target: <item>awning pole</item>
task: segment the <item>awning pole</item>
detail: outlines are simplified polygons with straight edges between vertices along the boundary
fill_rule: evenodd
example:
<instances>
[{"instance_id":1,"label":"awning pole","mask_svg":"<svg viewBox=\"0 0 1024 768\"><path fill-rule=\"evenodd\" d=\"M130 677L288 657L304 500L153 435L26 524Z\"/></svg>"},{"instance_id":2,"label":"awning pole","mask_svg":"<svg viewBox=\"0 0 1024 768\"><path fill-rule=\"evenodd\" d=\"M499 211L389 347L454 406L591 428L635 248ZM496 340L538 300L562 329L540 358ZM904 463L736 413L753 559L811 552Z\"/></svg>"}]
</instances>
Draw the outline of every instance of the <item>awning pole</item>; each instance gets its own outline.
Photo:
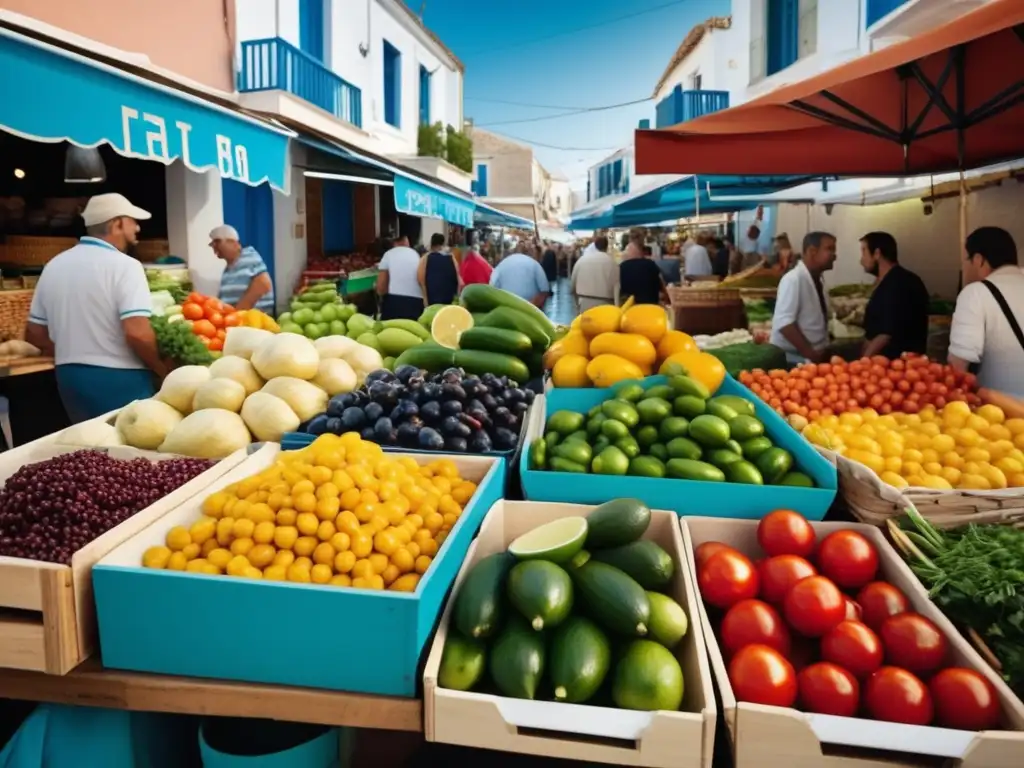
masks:
<instances>
[{"instance_id":1,"label":"awning pole","mask_svg":"<svg viewBox=\"0 0 1024 768\"><path fill-rule=\"evenodd\" d=\"M692 176L694 180L695 202L695 211L699 226L700 210L700 198L699 181L697 175Z\"/></svg>"}]
</instances>

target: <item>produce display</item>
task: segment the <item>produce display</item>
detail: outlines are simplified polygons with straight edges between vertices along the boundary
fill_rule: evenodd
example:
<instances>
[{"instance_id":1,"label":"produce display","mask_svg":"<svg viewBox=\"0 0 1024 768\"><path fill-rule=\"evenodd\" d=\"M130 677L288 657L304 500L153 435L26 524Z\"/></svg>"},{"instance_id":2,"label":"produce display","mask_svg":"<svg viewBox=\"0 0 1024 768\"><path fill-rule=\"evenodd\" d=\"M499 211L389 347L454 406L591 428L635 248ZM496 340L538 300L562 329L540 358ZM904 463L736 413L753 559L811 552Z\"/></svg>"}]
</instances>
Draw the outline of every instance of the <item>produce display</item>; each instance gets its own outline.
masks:
<instances>
[{"instance_id":1,"label":"produce display","mask_svg":"<svg viewBox=\"0 0 1024 768\"><path fill-rule=\"evenodd\" d=\"M854 283L837 286L829 289L830 304L835 320L838 324L838 328L849 334L848 338L854 338L858 335L852 328L858 329L862 338L863 334L864 317L867 305L874 288L873 284ZM833 332L833 336L838 335Z\"/></svg>"},{"instance_id":2,"label":"produce display","mask_svg":"<svg viewBox=\"0 0 1024 768\"><path fill-rule=\"evenodd\" d=\"M237 311L232 307L216 299L193 292L188 294L183 303L168 306L165 301L159 303L154 295L154 320L158 321L161 316L166 323L174 325L180 323L191 331L198 339L204 347L213 352L222 351L228 328L239 326L258 328L277 333L280 329L275 321L263 312L254 309Z\"/></svg>"},{"instance_id":3,"label":"produce display","mask_svg":"<svg viewBox=\"0 0 1024 768\"><path fill-rule=\"evenodd\" d=\"M826 363L800 365L788 371L757 369L741 372L739 380L781 414L788 416L796 414L812 421L820 417L870 407L884 414L893 412L916 413L929 404L939 408L952 401L962 401L972 405L981 405L976 392L976 376L954 370L949 366L930 361L927 357L906 353L894 361L882 356L862 359L849 363L837 356Z\"/></svg>"},{"instance_id":4,"label":"produce display","mask_svg":"<svg viewBox=\"0 0 1024 768\"><path fill-rule=\"evenodd\" d=\"M699 335L692 337L699 350L711 350L726 347L737 344L753 343L754 339L751 333L745 329L735 329L735 330L723 332L715 335Z\"/></svg>"},{"instance_id":5,"label":"produce display","mask_svg":"<svg viewBox=\"0 0 1024 768\"><path fill-rule=\"evenodd\" d=\"M1024 696L1024 564L1024 531L1011 526L974 524L950 531L938 531L911 506L907 510L904 529L890 524L892 538L938 607L959 627L980 637L999 663L999 671L1018 696Z\"/></svg>"},{"instance_id":6,"label":"produce display","mask_svg":"<svg viewBox=\"0 0 1024 768\"><path fill-rule=\"evenodd\" d=\"M638 711L678 710L683 700L684 680L676 650L690 627L685 610L665 592L678 566L670 555L654 542L641 539L650 523L651 511L636 499L615 499L596 508L586 517L567 517L547 523L512 541L507 550L482 559L472 567L455 595L438 680L442 687L464 691L494 688L504 696L523 699L545 698L574 704L591 703Z\"/></svg>"},{"instance_id":7,"label":"produce display","mask_svg":"<svg viewBox=\"0 0 1024 768\"><path fill-rule=\"evenodd\" d=\"M327 336L314 341L292 333L275 334L261 329L234 326L226 335L225 354L208 366L191 364L174 369L164 380L155 398L133 402L119 412L114 426L122 443L135 447L203 458L220 458L248 445L252 440L276 442L326 410L330 397L355 390L371 372L380 370L384 362L378 352L343 336Z\"/></svg>"},{"instance_id":8,"label":"produce display","mask_svg":"<svg viewBox=\"0 0 1024 768\"><path fill-rule=\"evenodd\" d=\"M792 453L773 444L755 413L753 403L739 396L713 396L714 389L690 376L679 374L668 377L668 383L644 389L638 382L624 382L613 389L612 397L585 414L564 410L549 415L543 437L536 438L530 446L529 465L534 470L621 475L763 485L790 485L813 488L813 480L795 467Z\"/></svg>"},{"instance_id":9,"label":"produce display","mask_svg":"<svg viewBox=\"0 0 1024 768\"><path fill-rule=\"evenodd\" d=\"M307 261L307 272L338 273L344 275L372 268L377 265L377 259L365 253L354 253L345 255L319 256L310 256Z\"/></svg>"},{"instance_id":10,"label":"produce display","mask_svg":"<svg viewBox=\"0 0 1024 768\"><path fill-rule=\"evenodd\" d=\"M152 268L144 270L151 295L166 292L171 300L170 304L180 304L184 302L192 289L187 268L183 264L181 269L156 269Z\"/></svg>"},{"instance_id":11,"label":"produce display","mask_svg":"<svg viewBox=\"0 0 1024 768\"><path fill-rule=\"evenodd\" d=\"M516 381L486 373L481 376L467 375L462 369L452 368L438 374L428 374L414 366L402 364L393 371L381 370L371 373L358 390L334 396L327 403L326 410L306 423L302 430L313 435L359 432L363 439L385 445L460 453L481 453L513 450L518 446L520 430L534 395L532 390L520 388Z\"/></svg>"},{"instance_id":12,"label":"produce display","mask_svg":"<svg viewBox=\"0 0 1024 768\"><path fill-rule=\"evenodd\" d=\"M356 314L356 306L344 304L337 290L336 283L328 280L313 283L292 297L289 310L278 316L277 322L282 331L301 335L314 340L327 335L345 335L349 330L346 322Z\"/></svg>"},{"instance_id":13,"label":"produce display","mask_svg":"<svg viewBox=\"0 0 1024 768\"><path fill-rule=\"evenodd\" d=\"M161 358L172 361L174 365L209 365L215 359L209 348L192 331L190 326L183 322L171 322L167 316L153 315L150 320L156 339L159 354Z\"/></svg>"},{"instance_id":14,"label":"produce display","mask_svg":"<svg viewBox=\"0 0 1024 768\"><path fill-rule=\"evenodd\" d=\"M706 351L719 360L729 374L738 377L745 371L781 368L786 366L785 352L780 348L765 342L744 342L718 348L711 348Z\"/></svg>"},{"instance_id":15,"label":"produce display","mask_svg":"<svg viewBox=\"0 0 1024 768\"><path fill-rule=\"evenodd\" d=\"M695 552L699 587L726 660L730 684L738 701L785 707L798 706L806 712L966 730L998 729L1001 710L995 689L984 676L971 669L950 666L949 641L930 619L913 611L905 594L879 577L879 554L870 539L853 530L837 530L818 540L814 529L799 513L776 509L758 523L757 540L764 557L758 563L726 544L705 541Z\"/></svg>"},{"instance_id":16,"label":"produce display","mask_svg":"<svg viewBox=\"0 0 1024 768\"><path fill-rule=\"evenodd\" d=\"M993 490L1024 487L1024 418L1007 418L999 407L987 403L973 411L964 401L951 401L940 409L931 404L912 414L899 413L881 414L871 408L820 417L804 428L803 435L811 443L836 452L869 468L884 482L896 488L918 487L936 490Z\"/></svg>"},{"instance_id":17,"label":"produce display","mask_svg":"<svg viewBox=\"0 0 1024 768\"><path fill-rule=\"evenodd\" d=\"M101 535L162 498L211 467L213 462L191 459L171 459L153 462L143 458L129 460L115 459L103 452L91 450L79 450L23 466L8 479L0 492L0 555L69 565L73 554Z\"/></svg>"},{"instance_id":18,"label":"produce display","mask_svg":"<svg viewBox=\"0 0 1024 768\"><path fill-rule=\"evenodd\" d=\"M552 371L551 381L555 387L609 387L628 379L640 379L655 372L662 372L668 366L678 362L688 368L701 365L721 368L722 377L726 371L712 357L702 358L694 339L681 331L669 330L665 308L655 305L631 305L628 300L622 307L604 305L589 309L574 320L568 333L553 344L544 356L544 367Z\"/></svg>"},{"instance_id":19,"label":"produce display","mask_svg":"<svg viewBox=\"0 0 1024 768\"><path fill-rule=\"evenodd\" d=\"M388 457L377 444L361 440L356 432L341 436L323 435L305 449L281 453L271 467L207 496L202 505L203 516L188 528L177 526L167 532L165 545L150 547L141 558L143 567L204 574L412 593L474 493L477 484L463 479L451 459L439 459L421 466L408 457Z\"/></svg>"}]
</instances>

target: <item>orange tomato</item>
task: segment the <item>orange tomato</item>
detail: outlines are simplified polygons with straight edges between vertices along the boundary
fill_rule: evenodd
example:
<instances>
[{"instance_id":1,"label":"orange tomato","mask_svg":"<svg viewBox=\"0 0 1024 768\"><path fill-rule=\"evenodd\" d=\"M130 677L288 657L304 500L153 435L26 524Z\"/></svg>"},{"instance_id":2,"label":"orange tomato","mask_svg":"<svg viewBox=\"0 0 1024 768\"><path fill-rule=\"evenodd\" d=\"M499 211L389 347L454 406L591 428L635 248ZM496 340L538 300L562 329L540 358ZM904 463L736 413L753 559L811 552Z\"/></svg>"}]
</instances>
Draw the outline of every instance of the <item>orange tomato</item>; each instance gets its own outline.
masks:
<instances>
[{"instance_id":1,"label":"orange tomato","mask_svg":"<svg viewBox=\"0 0 1024 768\"><path fill-rule=\"evenodd\" d=\"M193 291L188 296L186 300L190 303L201 304L205 302L208 298L197 292Z\"/></svg>"},{"instance_id":2,"label":"orange tomato","mask_svg":"<svg viewBox=\"0 0 1024 768\"><path fill-rule=\"evenodd\" d=\"M193 332L198 336L210 338L216 336L217 329L209 320L203 319L195 321L192 328Z\"/></svg>"},{"instance_id":3,"label":"orange tomato","mask_svg":"<svg viewBox=\"0 0 1024 768\"><path fill-rule=\"evenodd\" d=\"M224 342L222 338L215 338L210 340L209 339L208 348L212 351L219 351L223 350L223 346Z\"/></svg>"},{"instance_id":4,"label":"orange tomato","mask_svg":"<svg viewBox=\"0 0 1024 768\"><path fill-rule=\"evenodd\" d=\"M203 307L207 317L214 313L219 313L221 310L221 304L218 299L210 298L204 302Z\"/></svg>"},{"instance_id":5,"label":"orange tomato","mask_svg":"<svg viewBox=\"0 0 1024 768\"><path fill-rule=\"evenodd\" d=\"M241 319L240 315L236 312L231 312L224 316L224 327L233 327L237 326L241 323Z\"/></svg>"},{"instance_id":6,"label":"orange tomato","mask_svg":"<svg viewBox=\"0 0 1024 768\"><path fill-rule=\"evenodd\" d=\"M182 306L182 313L185 318L193 321L202 319L204 314L203 308L199 304L189 301Z\"/></svg>"},{"instance_id":7,"label":"orange tomato","mask_svg":"<svg viewBox=\"0 0 1024 768\"><path fill-rule=\"evenodd\" d=\"M224 317L219 311L207 312L207 319L212 323L215 328L222 328L225 324Z\"/></svg>"}]
</instances>

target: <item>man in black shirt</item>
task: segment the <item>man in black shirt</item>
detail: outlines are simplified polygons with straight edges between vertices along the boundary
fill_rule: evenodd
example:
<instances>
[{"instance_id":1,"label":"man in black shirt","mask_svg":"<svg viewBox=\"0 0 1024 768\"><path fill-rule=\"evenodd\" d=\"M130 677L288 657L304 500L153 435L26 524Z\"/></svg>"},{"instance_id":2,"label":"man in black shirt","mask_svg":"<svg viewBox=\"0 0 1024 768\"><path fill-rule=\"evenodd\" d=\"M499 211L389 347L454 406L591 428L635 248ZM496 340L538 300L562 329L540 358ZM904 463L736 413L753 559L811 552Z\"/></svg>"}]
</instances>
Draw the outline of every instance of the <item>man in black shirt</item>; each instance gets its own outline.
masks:
<instances>
[{"instance_id":1,"label":"man in black shirt","mask_svg":"<svg viewBox=\"0 0 1024 768\"><path fill-rule=\"evenodd\" d=\"M929 296L926 288L919 276L899 265L896 241L891 234L884 232L870 232L861 238L861 264L865 271L877 278L874 290L866 308L864 356L883 355L891 359L897 358L904 352L925 354L927 345Z\"/></svg>"}]
</instances>

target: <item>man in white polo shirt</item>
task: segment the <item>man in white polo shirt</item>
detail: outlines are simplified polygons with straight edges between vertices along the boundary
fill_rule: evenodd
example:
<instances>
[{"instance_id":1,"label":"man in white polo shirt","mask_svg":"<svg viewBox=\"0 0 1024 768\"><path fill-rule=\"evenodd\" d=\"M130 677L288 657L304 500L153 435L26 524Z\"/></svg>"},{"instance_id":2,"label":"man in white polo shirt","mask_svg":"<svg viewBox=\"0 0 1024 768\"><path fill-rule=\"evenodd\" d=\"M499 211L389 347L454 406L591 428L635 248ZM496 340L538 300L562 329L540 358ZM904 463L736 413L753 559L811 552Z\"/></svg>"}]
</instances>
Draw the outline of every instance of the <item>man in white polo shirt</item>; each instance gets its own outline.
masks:
<instances>
[{"instance_id":1,"label":"man in white polo shirt","mask_svg":"<svg viewBox=\"0 0 1024 768\"><path fill-rule=\"evenodd\" d=\"M81 214L88 234L75 246L51 259L43 270L35 290L25 335L27 341L55 356L57 382L62 401L73 424L90 419L139 399L151 397L155 392L153 373L162 377L167 371L159 356L155 335L150 324L151 300L144 268L126 252L138 242L139 221L151 218L148 212L131 204L123 195L111 193L92 197Z\"/></svg>"}]
</instances>

